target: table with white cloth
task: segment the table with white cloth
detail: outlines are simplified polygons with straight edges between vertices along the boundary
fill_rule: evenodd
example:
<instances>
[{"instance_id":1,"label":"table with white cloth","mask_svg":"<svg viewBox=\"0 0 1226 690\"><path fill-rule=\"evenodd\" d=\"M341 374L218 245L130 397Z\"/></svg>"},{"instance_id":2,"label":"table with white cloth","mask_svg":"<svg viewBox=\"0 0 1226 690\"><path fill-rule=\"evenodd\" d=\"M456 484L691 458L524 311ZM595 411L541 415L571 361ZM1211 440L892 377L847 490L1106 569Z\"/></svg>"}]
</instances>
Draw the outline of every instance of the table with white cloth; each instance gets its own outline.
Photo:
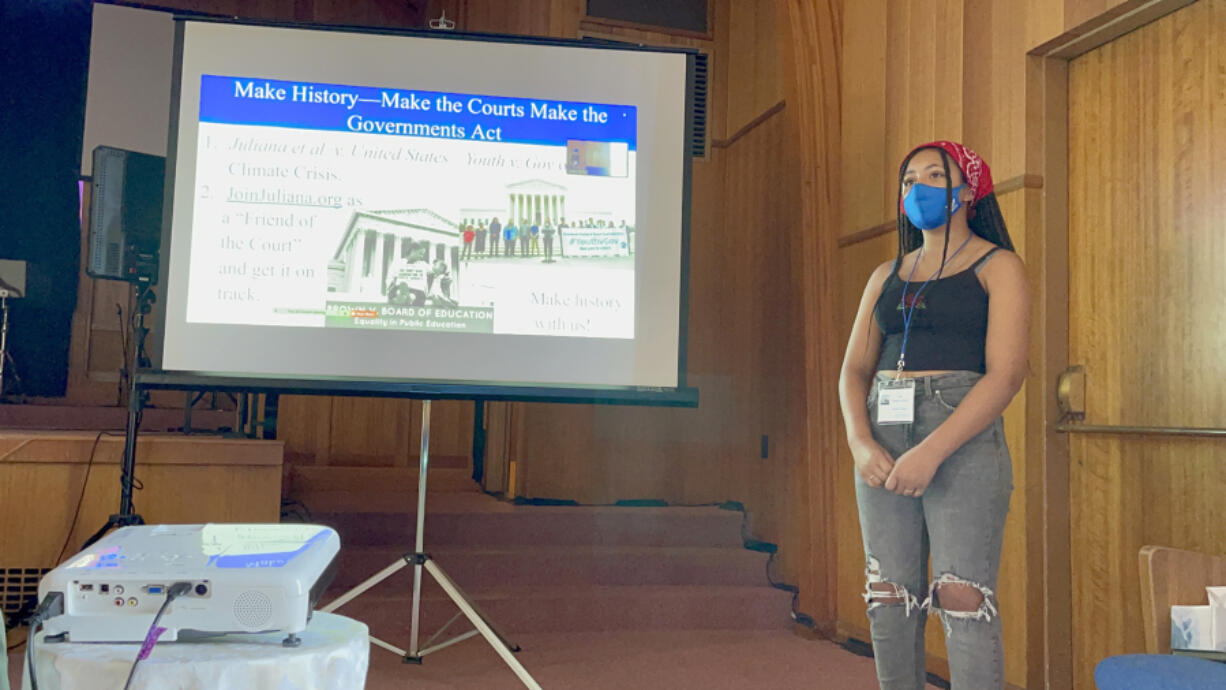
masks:
<instances>
[{"instance_id":1,"label":"table with white cloth","mask_svg":"<svg viewBox=\"0 0 1226 690\"><path fill-rule=\"evenodd\" d=\"M367 625L339 615L315 612L306 630L298 634L301 639L300 647L284 648L285 633L235 634L184 641L159 643L139 665L131 686L132 690L359 690L364 687L369 663L369 634ZM43 643L41 632L34 652L39 690L122 690L141 645L137 643ZM23 690L31 689L27 667L23 672Z\"/></svg>"}]
</instances>

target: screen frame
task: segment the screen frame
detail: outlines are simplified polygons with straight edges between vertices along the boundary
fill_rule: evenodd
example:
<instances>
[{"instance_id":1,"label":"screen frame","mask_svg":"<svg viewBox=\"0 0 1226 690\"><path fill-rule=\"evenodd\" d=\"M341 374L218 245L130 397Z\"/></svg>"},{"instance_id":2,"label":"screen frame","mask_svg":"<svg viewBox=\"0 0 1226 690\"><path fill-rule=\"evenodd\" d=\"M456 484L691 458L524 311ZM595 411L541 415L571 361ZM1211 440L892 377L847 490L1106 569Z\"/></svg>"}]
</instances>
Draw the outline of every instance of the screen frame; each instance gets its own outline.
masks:
<instances>
[{"instance_id":1,"label":"screen frame","mask_svg":"<svg viewBox=\"0 0 1226 690\"><path fill-rule=\"evenodd\" d=\"M154 346L150 358L153 367L136 371L134 384L140 388L166 390L212 390L236 392L263 391L290 394L390 397L425 399L474 400L697 407L698 389L687 386L690 234L692 179L692 147L696 49L676 46L653 46L488 33L374 27L237 19L176 13L173 18L175 30L161 238L162 249L170 247L176 170L185 24L189 22L400 36L453 41L469 41L607 50L683 54L686 60L682 153L682 191L678 309L677 387L595 387L535 386L488 383L450 383L417 379L328 379L221 375L210 372L162 370L167 299L159 299L155 304ZM168 286L169 263L159 257L157 285Z\"/></svg>"}]
</instances>

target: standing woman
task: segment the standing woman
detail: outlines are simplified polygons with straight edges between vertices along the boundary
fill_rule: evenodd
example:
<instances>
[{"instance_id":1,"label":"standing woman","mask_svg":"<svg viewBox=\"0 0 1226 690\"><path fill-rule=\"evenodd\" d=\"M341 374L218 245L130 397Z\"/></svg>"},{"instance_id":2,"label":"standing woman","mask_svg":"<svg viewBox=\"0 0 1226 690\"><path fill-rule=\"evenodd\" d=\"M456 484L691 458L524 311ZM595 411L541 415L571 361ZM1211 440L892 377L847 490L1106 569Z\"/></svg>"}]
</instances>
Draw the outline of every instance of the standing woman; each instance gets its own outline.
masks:
<instances>
[{"instance_id":1,"label":"standing woman","mask_svg":"<svg viewBox=\"0 0 1226 690\"><path fill-rule=\"evenodd\" d=\"M925 686L925 613L939 613L946 637L953 690L993 690L1004 687L1001 625L995 594L1004 527L1012 488L1012 467L1004 436L1002 413L1022 385L1027 369L1029 298L1024 266L1013 248L994 195L990 169L980 157L960 144L942 141L923 145L904 158L899 173L898 254L874 271L863 294L841 369L839 392L848 441L855 463L855 483L866 561L865 592L878 677L882 690L917 690ZM934 580L928 584L927 563L931 553Z\"/></svg>"}]
</instances>

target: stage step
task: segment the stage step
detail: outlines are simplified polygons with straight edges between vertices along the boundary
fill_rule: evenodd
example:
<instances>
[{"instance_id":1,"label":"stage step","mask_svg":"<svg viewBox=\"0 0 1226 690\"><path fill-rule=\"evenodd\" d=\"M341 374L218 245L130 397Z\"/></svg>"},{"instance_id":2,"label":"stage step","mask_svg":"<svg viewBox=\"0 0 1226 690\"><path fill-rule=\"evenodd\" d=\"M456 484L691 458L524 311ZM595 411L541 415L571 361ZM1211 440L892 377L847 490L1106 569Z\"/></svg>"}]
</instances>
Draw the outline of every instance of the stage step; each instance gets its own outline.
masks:
<instances>
[{"instance_id":1,"label":"stage step","mask_svg":"<svg viewBox=\"0 0 1226 690\"><path fill-rule=\"evenodd\" d=\"M705 630L728 629L751 630L786 630L792 626L790 615L791 594L766 586L543 586L482 588L465 591L472 601L508 636L522 633L610 631L615 630ZM405 590L384 594L378 588L342 606L337 612L368 623L374 636L407 649L411 627L411 591ZM424 577L421 621L422 643L459 610L429 576ZM463 619L452 626L453 633L472 628Z\"/></svg>"},{"instance_id":2,"label":"stage step","mask_svg":"<svg viewBox=\"0 0 1226 690\"><path fill-rule=\"evenodd\" d=\"M558 585L688 585L756 586L765 583L766 554L738 548L668 547L586 547L528 546L519 548L470 548L446 547L426 549L461 587L474 588L505 586L527 586L547 582ZM412 550L411 542L405 549L346 547L340 570L332 590L351 588ZM385 586L406 590L412 587L411 568L406 568L391 578Z\"/></svg>"},{"instance_id":3,"label":"stage step","mask_svg":"<svg viewBox=\"0 0 1226 690\"><path fill-rule=\"evenodd\" d=\"M427 499L426 548L487 546L496 547L536 546L648 546L738 548L742 546L740 513L712 508L550 507L506 505L481 494L474 495L431 495ZM343 547L411 547L415 536L415 518L412 514L367 512L327 513L308 504L317 522L335 527L341 535ZM477 512L455 512L448 509L458 503L452 499L461 496L475 502L480 499L500 505L500 509Z\"/></svg>"},{"instance_id":4,"label":"stage step","mask_svg":"<svg viewBox=\"0 0 1226 690\"><path fill-rule=\"evenodd\" d=\"M417 468L385 467L350 467L289 465L282 494L304 504L314 514L357 512L374 513L403 513L416 510L418 475ZM463 493L476 494L481 488L471 477L471 471L466 464L457 467L431 467L429 474L429 494Z\"/></svg>"},{"instance_id":5,"label":"stage step","mask_svg":"<svg viewBox=\"0 0 1226 690\"><path fill-rule=\"evenodd\" d=\"M432 493L427 498L425 551L506 633L704 629L783 630L790 628L791 594L771 587L766 576L767 555L742 548L742 513L711 507L617 507L518 505L480 493ZM413 494L400 493L401 512L380 512L369 495L358 493L366 507L360 512L315 512L315 521L336 527L341 536L340 572L322 601L327 602L412 552L415 538L415 516L408 507ZM408 646L413 567L408 565L338 611L367 622L375 635L399 646ZM458 611L428 574L423 580L423 641Z\"/></svg>"}]
</instances>

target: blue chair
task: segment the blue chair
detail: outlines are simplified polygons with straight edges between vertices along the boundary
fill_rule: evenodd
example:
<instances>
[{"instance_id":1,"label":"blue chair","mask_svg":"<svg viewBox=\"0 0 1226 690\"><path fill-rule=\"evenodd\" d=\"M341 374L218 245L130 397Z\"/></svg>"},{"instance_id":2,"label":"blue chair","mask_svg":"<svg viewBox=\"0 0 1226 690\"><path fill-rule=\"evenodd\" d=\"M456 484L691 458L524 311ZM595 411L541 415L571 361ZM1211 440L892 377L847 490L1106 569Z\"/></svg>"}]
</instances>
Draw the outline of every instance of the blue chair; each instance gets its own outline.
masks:
<instances>
[{"instance_id":1,"label":"blue chair","mask_svg":"<svg viewBox=\"0 0 1226 690\"><path fill-rule=\"evenodd\" d=\"M1194 657L1172 656L1170 647L1171 631L1170 606L1175 605L1194 605L1206 603L1205 586L1226 584L1226 557L1156 546L1144 546L1140 552L1140 579L1142 598L1143 629L1147 654L1120 655L1103 659L1095 669L1095 681L1099 690L1226 690L1226 664Z\"/></svg>"},{"instance_id":2,"label":"blue chair","mask_svg":"<svg viewBox=\"0 0 1226 690\"><path fill-rule=\"evenodd\" d=\"M1226 690L1226 664L1198 658L1155 654L1136 654L1110 657L1097 664L1094 676L1098 690Z\"/></svg>"}]
</instances>

